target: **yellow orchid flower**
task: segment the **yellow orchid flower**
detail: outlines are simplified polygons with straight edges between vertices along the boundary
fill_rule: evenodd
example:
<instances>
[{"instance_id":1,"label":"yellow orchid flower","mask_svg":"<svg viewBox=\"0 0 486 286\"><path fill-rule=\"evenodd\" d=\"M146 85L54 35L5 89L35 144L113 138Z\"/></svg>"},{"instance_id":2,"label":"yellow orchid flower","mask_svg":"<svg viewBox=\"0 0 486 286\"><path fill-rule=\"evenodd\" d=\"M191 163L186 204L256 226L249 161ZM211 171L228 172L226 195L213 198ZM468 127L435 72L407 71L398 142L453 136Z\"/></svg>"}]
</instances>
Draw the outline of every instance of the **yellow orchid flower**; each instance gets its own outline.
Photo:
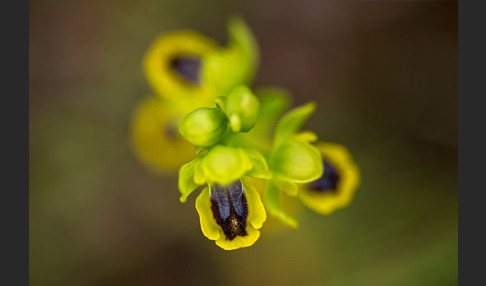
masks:
<instances>
[{"instance_id":1,"label":"yellow orchid flower","mask_svg":"<svg viewBox=\"0 0 486 286\"><path fill-rule=\"evenodd\" d=\"M342 145L325 142L318 142L315 145L320 152L323 159L324 173L318 180L305 184L299 185L299 198L306 206L321 214L329 214L338 209L343 208L349 205L360 183L360 174L358 166L354 162L348 150Z\"/></svg>"},{"instance_id":2,"label":"yellow orchid flower","mask_svg":"<svg viewBox=\"0 0 486 286\"><path fill-rule=\"evenodd\" d=\"M143 63L146 76L149 82L156 94L181 108L186 107L188 112L195 107L205 106L212 98L210 90L204 83L200 75L203 62L210 53L216 50L217 46L212 40L196 32L187 30L166 33L157 38L147 52Z\"/></svg>"},{"instance_id":3,"label":"yellow orchid flower","mask_svg":"<svg viewBox=\"0 0 486 286\"><path fill-rule=\"evenodd\" d=\"M266 212L258 192L252 184L250 178L268 178L270 174L266 160L258 151L248 148L236 148L220 145L216 145L205 154L198 157L181 167L179 174L179 189L181 193L180 201L185 202L191 193L204 188L196 200L196 209L199 215L202 233L210 240L215 240L217 245L226 250L232 250L253 245L258 239L260 235L259 231L266 219Z\"/></svg>"}]
</instances>

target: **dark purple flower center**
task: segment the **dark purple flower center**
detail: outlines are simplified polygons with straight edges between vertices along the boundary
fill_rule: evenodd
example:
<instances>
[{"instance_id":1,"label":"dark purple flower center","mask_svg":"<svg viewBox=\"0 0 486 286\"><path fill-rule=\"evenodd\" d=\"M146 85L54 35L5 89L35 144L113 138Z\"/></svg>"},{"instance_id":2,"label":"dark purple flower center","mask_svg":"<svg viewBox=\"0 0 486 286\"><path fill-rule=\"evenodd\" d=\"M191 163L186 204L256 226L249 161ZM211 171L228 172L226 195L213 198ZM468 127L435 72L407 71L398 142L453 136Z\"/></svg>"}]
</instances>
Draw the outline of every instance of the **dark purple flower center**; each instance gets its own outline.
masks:
<instances>
[{"instance_id":1,"label":"dark purple flower center","mask_svg":"<svg viewBox=\"0 0 486 286\"><path fill-rule=\"evenodd\" d=\"M228 240L232 240L237 236L247 236L246 228L248 213L248 208L247 201L241 181L238 180L227 185L222 185L218 184L210 186L211 208L213 216L217 223L222 229Z\"/></svg>"},{"instance_id":2,"label":"dark purple flower center","mask_svg":"<svg viewBox=\"0 0 486 286\"><path fill-rule=\"evenodd\" d=\"M199 57L191 55L184 56L179 56L172 59L170 63L171 67L178 77L185 81L194 85L198 85L200 82L200 76L201 60Z\"/></svg>"},{"instance_id":3,"label":"dark purple flower center","mask_svg":"<svg viewBox=\"0 0 486 286\"><path fill-rule=\"evenodd\" d=\"M339 172L336 167L335 167L327 161L323 159L324 173L320 178L312 182L306 184L311 189L317 192L335 192L337 191L340 178Z\"/></svg>"}]
</instances>

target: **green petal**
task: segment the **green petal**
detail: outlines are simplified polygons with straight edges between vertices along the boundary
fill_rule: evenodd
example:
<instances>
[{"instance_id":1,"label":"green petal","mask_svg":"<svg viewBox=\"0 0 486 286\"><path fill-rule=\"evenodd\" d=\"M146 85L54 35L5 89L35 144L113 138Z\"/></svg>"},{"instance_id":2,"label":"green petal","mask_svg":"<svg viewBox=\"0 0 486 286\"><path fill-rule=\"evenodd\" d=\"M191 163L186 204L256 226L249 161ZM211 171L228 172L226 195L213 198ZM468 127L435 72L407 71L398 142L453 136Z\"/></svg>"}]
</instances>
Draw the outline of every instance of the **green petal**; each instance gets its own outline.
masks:
<instances>
[{"instance_id":1,"label":"green petal","mask_svg":"<svg viewBox=\"0 0 486 286\"><path fill-rule=\"evenodd\" d=\"M262 154L255 149L249 148L243 148L243 149L250 160L253 167L253 168L245 175L259 178L263 178L267 179L271 177L271 174L267 163L265 158L264 158Z\"/></svg>"},{"instance_id":2,"label":"green petal","mask_svg":"<svg viewBox=\"0 0 486 286\"><path fill-rule=\"evenodd\" d=\"M312 145L304 141L293 138L289 138L276 147L276 148L272 153L270 159L270 166L275 177L285 180L300 183L305 183L313 181L321 177L323 173L322 159L319 151Z\"/></svg>"},{"instance_id":3,"label":"green petal","mask_svg":"<svg viewBox=\"0 0 486 286\"><path fill-rule=\"evenodd\" d=\"M213 145L219 141L226 131L227 123L226 116L217 108L209 108L205 107L203 108L199 108L190 113L185 116L179 126L179 130L182 136L194 145L203 146L209 146Z\"/></svg>"},{"instance_id":4,"label":"green petal","mask_svg":"<svg viewBox=\"0 0 486 286\"><path fill-rule=\"evenodd\" d=\"M272 181L267 181L265 189L263 196L263 200L267 210L271 215L279 219L286 224L291 227L296 228L298 227L298 223L296 219L286 213L283 209L281 200L280 196L281 194L277 187L276 187Z\"/></svg>"},{"instance_id":5,"label":"green petal","mask_svg":"<svg viewBox=\"0 0 486 286\"><path fill-rule=\"evenodd\" d=\"M210 150L202 159L201 164L205 176L208 181L223 184L228 184L240 178L248 171L252 168L251 161L243 150L239 148L234 148L221 145L217 145Z\"/></svg>"},{"instance_id":6,"label":"green petal","mask_svg":"<svg viewBox=\"0 0 486 286\"><path fill-rule=\"evenodd\" d=\"M200 186L194 182L194 172L196 163L201 159L201 157L197 157L188 163L183 165L179 170L179 174L178 187L181 194L180 200L182 203L186 202L188 196Z\"/></svg>"},{"instance_id":7,"label":"green petal","mask_svg":"<svg viewBox=\"0 0 486 286\"><path fill-rule=\"evenodd\" d=\"M278 144L299 130L308 118L314 111L317 106L313 103L308 103L308 104L295 108L282 117L277 126L275 134L275 140L276 144Z\"/></svg>"},{"instance_id":8,"label":"green petal","mask_svg":"<svg viewBox=\"0 0 486 286\"><path fill-rule=\"evenodd\" d=\"M256 122L258 116L259 106L259 102L248 87L244 85L239 85L232 89L230 93L227 96L218 98L216 102L218 105L224 112L229 120L229 125L233 132L247 132L252 129Z\"/></svg>"},{"instance_id":9,"label":"green petal","mask_svg":"<svg viewBox=\"0 0 486 286\"><path fill-rule=\"evenodd\" d=\"M200 221L201 230L206 237L211 240L217 240L221 237L223 237L221 228L214 219L213 214L211 210L211 206L210 193L209 188L205 188L196 199L195 203L196 209L199 215Z\"/></svg>"}]
</instances>

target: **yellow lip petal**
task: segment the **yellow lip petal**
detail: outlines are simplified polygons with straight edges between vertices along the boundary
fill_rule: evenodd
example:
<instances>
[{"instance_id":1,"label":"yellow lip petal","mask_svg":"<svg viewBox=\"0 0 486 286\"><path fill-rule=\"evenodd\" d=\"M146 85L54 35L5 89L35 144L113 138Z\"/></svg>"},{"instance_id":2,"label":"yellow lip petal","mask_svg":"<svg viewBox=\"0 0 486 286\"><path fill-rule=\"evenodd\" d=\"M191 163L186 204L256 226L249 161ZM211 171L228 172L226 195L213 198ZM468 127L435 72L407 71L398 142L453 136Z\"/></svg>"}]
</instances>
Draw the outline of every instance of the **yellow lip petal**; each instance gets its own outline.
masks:
<instances>
[{"instance_id":1,"label":"yellow lip petal","mask_svg":"<svg viewBox=\"0 0 486 286\"><path fill-rule=\"evenodd\" d=\"M250 209L248 216L248 223L252 225L256 229L260 229L267 218L265 209L260 196L256 189L250 184L245 180L243 178L242 182L247 200L248 205Z\"/></svg>"},{"instance_id":2,"label":"yellow lip petal","mask_svg":"<svg viewBox=\"0 0 486 286\"><path fill-rule=\"evenodd\" d=\"M348 150L342 145L324 142L318 142L316 145L325 160L332 164L338 171L340 177L338 185L336 190L332 192L325 192L321 193L314 191L309 188L305 184L301 185L301 190L299 193L300 200L308 207L321 214L329 214L335 211L335 210L343 208L349 205L360 183L360 174L358 166L354 162Z\"/></svg>"},{"instance_id":3,"label":"yellow lip petal","mask_svg":"<svg viewBox=\"0 0 486 286\"><path fill-rule=\"evenodd\" d=\"M221 227L217 224L213 217L213 214L211 210L211 204L209 188L205 188L196 199L195 205L198 213L199 214L201 230L206 237L211 240L218 240L221 236L225 237L222 233Z\"/></svg>"},{"instance_id":4,"label":"yellow lip petal","mask_svg":"<svg viewBox=\"0 0 486 286\"><path fill-rule=\"evenodd\" d=\"M248 211L247 224L245 230L247 235L241 236L237 236L230 240L226 236L223 231L214 218L211 206L210 188L205 188L197 198L196 201L196 209L199 215L201 230L206 237L211 240L215 240L216 245L226 250L232 250L251 246L257 241L260 236L259 228L261 228L266 219L266 213L262 202L258 193L248 182L242 181L243 186L248 206Z\"/></svg>"},{"instance_id":5,"label":"yellow lip petal","mask_svg":"<svg viewBox=\"0 0 486 286\"><path fill-rule=\"evenodd\" d=\"M225 250L233 250L241 248L248 247L252 245L257 241L260 236L260 231L255 229L251 226L247 226L246 230L248 235L244 236L238 236L232 240L227 240L223 235L214 243Z\"/></svg>"}]
</instances>

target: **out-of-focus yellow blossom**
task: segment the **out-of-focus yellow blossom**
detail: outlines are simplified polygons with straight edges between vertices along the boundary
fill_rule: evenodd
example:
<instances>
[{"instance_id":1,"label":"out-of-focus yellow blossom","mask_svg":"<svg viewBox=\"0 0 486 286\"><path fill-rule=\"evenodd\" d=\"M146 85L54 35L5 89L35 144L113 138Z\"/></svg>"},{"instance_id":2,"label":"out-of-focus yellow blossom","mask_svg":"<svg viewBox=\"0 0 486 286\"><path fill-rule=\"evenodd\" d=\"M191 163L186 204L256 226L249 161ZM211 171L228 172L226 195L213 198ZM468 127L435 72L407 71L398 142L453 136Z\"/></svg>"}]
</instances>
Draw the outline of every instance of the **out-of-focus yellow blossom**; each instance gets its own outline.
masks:
<instances>
[{"instance_id":1,"label":"out-of-focus yellow blossom","mask_svg":"<svg viewBox=\"0 0 486 286\"><path fill-rule=\"evenodd\" d=\"M133 118L132 139L135 151L140 159L151 169L161 172L173 171L195 156L194 149L179 134L177 125L186 115L199 108L215 108L215 98L223 97L232 89L250 81L256 69L258 53L256 43L251 32L244 22L237 17L232 17L228 23L229 43L225 46L219 46L212 40L194 31L184 30L163 34L156 39L147 51L143 63L145 74L149 83L159 99L144 100L137 109ZM207 145L214 142L198 142L197 145ZM242 124L246 124L248 120L244 117ZM200 132L205 130L196 130Z\"/></svg>"},{"instance_id":2,"label":"out-of-focus yellow blossom","mask_svg":"<svg viewBox=\"0 0 486 286\"><path fill-rule=\"evenodd\" d=\"M240 18L232 17L228 23L229 42L226 47L220 47L210 39L196 32L186 30L164 34L158 37L149 49L144 60L144 67L146 76L156 94L174 104L173 106L182 112L187 113L198 107L214 107L214 99L219 96L225 96L234 86L250 83L256 70L258 55L257 45L250 30Z\"/></svg>"},{"instance_id":3,"label":"out-of-focus yellow blossom","mask_svg":"<svg viewBox=\"0 0 486 286\"><path fill-rule=\"evenodd\" d=\"M180 166L195 157L194 147L181 136L178 130L178 125L183 116L166 102L159 98L154 96L150 96L143 99L138 105L133 115L131 130L132 146L137 156L148 168L157 173L175 172Z\"/></svg>"},{"instance_id":4,"label":"out-of-focus yellow blossom","mask_svg":"<svg viewBox=\"0 0 486 286\"><path fill-rule=\"evenodd\" d=\"M349 205L360 182L360 174L358 166L354 162L348 150L342 145L324 142L319 142L315 144L322 155L324 168L324 172L321 178L310 183L300 185L299 196L300 200L308 207L321 214L329 214L338 209L343 208Z\"/></svg>"},{"instance_id":5,"label":"out-of-focus yellow blossom","mask_svg":"<svg viewBox=\"0 0 486 286\"><path fill-rule=\"evenodd\" d=\"M162 35L157 38L147 52L144 61L144 67L146 76L149 82L156 94L174 104L173 108L181 109L182 112L189 112L196 107L205 106L212 101L213 95L201 76L202 65L208 55L212 52L216 50L217 46L212 40L194 31L178 31Z\"/></svg>"}]
</instances>

